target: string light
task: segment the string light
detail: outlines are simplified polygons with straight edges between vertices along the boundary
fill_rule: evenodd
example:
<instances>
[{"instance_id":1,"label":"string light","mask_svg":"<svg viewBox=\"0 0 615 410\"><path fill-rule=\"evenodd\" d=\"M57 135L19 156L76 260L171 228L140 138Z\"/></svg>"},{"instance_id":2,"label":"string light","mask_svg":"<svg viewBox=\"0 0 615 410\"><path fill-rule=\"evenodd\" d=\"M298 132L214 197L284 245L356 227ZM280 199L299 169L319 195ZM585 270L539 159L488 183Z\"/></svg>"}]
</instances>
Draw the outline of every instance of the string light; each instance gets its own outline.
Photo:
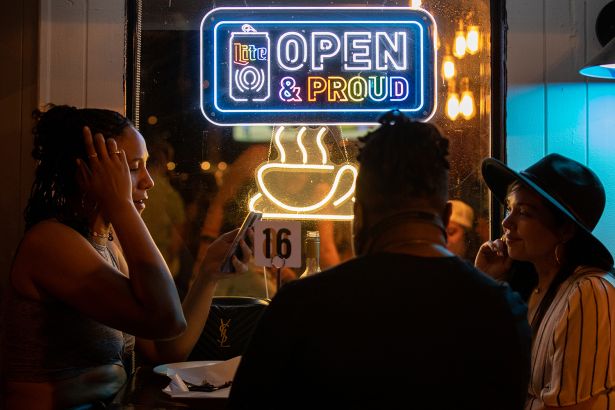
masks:
<instances>
[{"instance_id":1,"label":"string light","mask_svg":"<svg viewBox=\"0 0 615 410\"><path fill-rule=\"evenodd\" d=\"M453 50L453 55L458 58L464 58L466 51L466 39L465 34L463 30L463 23L460 19L459 28L455 35L454 45Z\"/></svg>"},{"instance_id":2,"label":"string light","mask_svg":"<svg viewBox=\"0 0 615 410\"><path fill-rule=\"evenodd\" d=\"M447 100L446 107L446 113L449 118L454 121L458 117L460 110L460 105L459 98L458 94L453 92L454 93L449 93Z\"/></svg>"},{"instance_id":3,"label":"string light","mask_svg":"<svg viewBox=\"0 0 615 410\"><path fill-rule=\"evenodd\" d=\"M469 26L468 29L466 39L466 44L467 52L472 55L477 53L479 49L479 30L478 26Z\"/></svg>"},{"instance_id":4,"label":"string light","mask_svg":"<svg viewBox=\"0 0 615 410\"><path fill-rule=\"evenodd\" d=\"M443 59L442 68L442 75L444 79L444 80L448 80L452 79L455 75L456 71L455 66L453 59L450 55L446 55Z\"/></svg>"},{"instance_id":5,"label":"string light","mask_svg":"<svg viewBox=\"0 0 615 410\"><path fill-rule=\"evenodd\" d=\"M461 100L459 104L459 110L463 116L464 119L468 120L474 117L475 113L475 106L473 94L469 88L469 80L466 76L462 80L462 88L463 90Z\"/></svg>"},{"instance_id":6,"label":"string light","mask_svg":"<svg viewBox=\"0 0 615 410\"><path fill-rule=\"evenodd\" d=\"M466 120L473 118L476 113L476 108L473 93L470 89L468 77L462 78L460 90L461 94L461 100L456 89L456 85L455 76L458 75L454 59L451 58L448 46L442 61L442 75L443 79L448 81L448 94L445 107L448 118L454 121L461 115ZM457 58L461 59L465 56L466 52L472 55L477 53L480 48L480 32L478 26L472 25L467 27L467 32L464 32L464 24L463 20L459 20L458 28L455 34L453 45L452 55ZM472 15L470 12L466 21L471 20Z\"/></svg>"},{"instance_id":7,"label":"string light","mask_svg":"<svg viewBox=\"0 0 615 410\"><path fill-rule=\"evenodd\" d=\"M454 47L454 51L453 53L455 57L460 58L464 57L465 56L466 48L466 40L463 31L458 31L456 34L455 42Z\"/></svg>"},{"instance_id":8,"label":"string light","mask_svg":"<svg viewBox=\"0 0 615 410\"><path fill-rule=\"evenodd\" d=\"M459 104L459 110L465 119L468 120L473 117L475 113L473 93L470 91L463 91L461 100Z\"/></svg>"}]
</instances>

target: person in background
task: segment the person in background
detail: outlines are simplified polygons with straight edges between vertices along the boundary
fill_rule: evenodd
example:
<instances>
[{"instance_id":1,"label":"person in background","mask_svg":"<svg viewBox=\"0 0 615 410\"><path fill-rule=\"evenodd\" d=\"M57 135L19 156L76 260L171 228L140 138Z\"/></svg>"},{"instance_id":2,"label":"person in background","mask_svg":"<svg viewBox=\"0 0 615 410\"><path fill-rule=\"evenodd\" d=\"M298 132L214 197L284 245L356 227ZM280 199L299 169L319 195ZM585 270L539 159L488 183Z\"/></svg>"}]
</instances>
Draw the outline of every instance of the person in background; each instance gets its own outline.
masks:
<instances>
[{"instance_id":1,"label":"person in background","mask_svg":"<svg viewBox=\"0 0 615 410\"><path fill-rule=\"evenodd\" d=\"M261 318L240 364L231 389L228 407L233 410L258 408L281 409L345 408L376 409L399 408L431 409L520 410L525 401L529 371L530 330L526 320L526 307L507 285L498 283L458 258L446 248L446 228L451 212L448 200L448 142L433 125L411 121L396 109L381 118L382 126L363 138L359 158L360 167L356 185L353 228L356 257L337 266L301 280L288 283L277 293Z\"/></svg>"},{"instance_id":2,"label":"person in background","mask_svg":"<svg viewBox=\"0 0 615 410\"><path fill-rule=\"evenodd\" d=\"M162 254L174 278L176 278L180 270L180 251L185 245L183 240L185 229L184 225L186 218L183 201L180 195L171 184L166 164L173 159L173 148L167 143L163 141L157 141L149 146L150 156L148 163L148 170L155 184L148 192L149 205L141 215L151 235Z\"/></svg>"},{"instance_id":3,"label":"person in background","mask_svg":"<svg viewBox=\"0 0 615 410\"><path fill-rule=\"evenodd\" d=\"M609 251L592 233L602 214L606 200L603 186L595 173L580 163L558 154L549 154L522 172L515 172L500 161L490 158L483 161L482 170L483 178L498 200L506 206L507 214L502 223L504 233L501 238L484 243L479 250L476 260L476 266L493 277L513 282L514 265L523 262L533 268L538 279L528 301L528 316L533 332L531 375L526 410L536 410L562 408L569 410L607 410L615 408L615 325L615 278L612 273L613 259Z\"/></svg>"},{"instance_id":4,"label":"person in background","mask_svg":"<svg viewBox=\"0 0 615 410\"><path fill-rule=\"evenodd\" d=\"M45 112L38 112L34 135L33 156L37 163L34 183L25 213L26 231L15 256L3 302L3 380L1 397L6 409L99 408L124 384L130 371L136 335L136 347L143 359L155 362L171 362L184 360L199 336L206 319L216 281L223 275L217 270L233 236L230 232L211 244L200 274L182 306L168 268L140 216L146 205L153 182L146 168L148 154L143 136L125 117L113 111L98 109L79 109L67 106L53 106ZM233 260L236 270L245 270L250 250L243 241L242 246L246 260Z\"/></svg>"},{"instance_id":5,"label":"person in background","mask_svg":"<svg viewBox=\"0 0 615 410\"><path fill-rule=\"evenodd\" d=\"M253 144L243 151L239 155L228 167L225 172L223 182L209 204L204 218L195 260L192 277L196 276L201 269L203 259L212 243L224 228L230 226L238 226L249 211L246 206L248 193L252 188L254 171L260 163L266 161L269 150L268 144ZM262 269L250 265L248 271L244 274L230 277L220 283L216 290L216 296L244 296L260 298L264 298L275 291L274 280L270 281L266 279L270 275L264 275ZM296 278L295 272L290 267L282 270L285 280L292 280Z\"/></svg>"},{"instance_id":6,"label":"person in background","mask_svg":"<svg viewBox=\"0 0 615 410\"><path fill-rule=\"evenodd\" d=\"M460 200L452 199L454 200L449 200L452 209L451 214L447 228L447 248L462 259L468 259L468 248L470 237L474 222L474 210L467 204Z\"/></svg>"},{"instance_id":7,"label":"person in background","mask_svg":"<svg viewBox=\"0 0 615 410\"><path fill-rule=\"evenodd\" d=\"M206 252L212 239L216 237L222 228L235 219L233 225L238 224L248 211L247 204L251 192L257 189L255 182L255 170L263 163L271 160L272 153L269 145L254 143L241 152L225 171L224 180L216 194L212 199L202 225L199 247L194 267L198 271L202 257ZM318 221L304 221L303 230L318 230L321 238L320 261L322 267L332 266L347 258L349 246L346 246L349 229L348 222ZM263 280L263 269L252 269L246 274L221 282L217 289L217 295L237 295L259 297L275 294L277 279L273 271L267 270L266 281ZM282 180L274 181L282 184L289 195L305 195L305 190L310 178L304 173L285 173ZM327 127L326 140L332 145L327 147L328 154L339 156L351 149L342 147L340 127ZM291 268L286 267L281 270L283 284L296 279L301 271L297 272ZM294 141L301 127L285 127L283 142ZM319 183L315 190L317 201L326 196L331 187L325 183ZM300 155L299 147L291 143L286 149Z\"/></svg>"}]
</instances>

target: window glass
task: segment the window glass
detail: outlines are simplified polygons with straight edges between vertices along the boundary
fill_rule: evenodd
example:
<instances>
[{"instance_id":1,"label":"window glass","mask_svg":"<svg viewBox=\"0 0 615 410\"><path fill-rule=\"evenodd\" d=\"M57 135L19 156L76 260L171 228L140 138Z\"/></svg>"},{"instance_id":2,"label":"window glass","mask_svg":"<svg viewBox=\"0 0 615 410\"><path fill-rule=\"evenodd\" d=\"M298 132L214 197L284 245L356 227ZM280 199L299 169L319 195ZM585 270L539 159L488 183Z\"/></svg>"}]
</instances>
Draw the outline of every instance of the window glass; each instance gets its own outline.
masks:
<instances>
[{"instance_id":1,"label":"window glass","mask_svg":"<svg viewBox=\"0 0 615 410\"><path fill-rule=\"evenodd\" d=\"M185 291L194 270L212 238L239 226L248 211L249 201L260 191L256 171L262 163L279 161L279 151L274 137L279 128L257 125L218 126L207 120L200 108L201 87L210 87L200 79L200 25L204 16L216 7L299 6L331 6L331 1L313 0L309 2L209 1L148 0L137 4L134 26L135 39L134 76L131 86L132 116L147 140L150 156L149 164L156 186L151 190L148 206L143 216L176 278L180 291ZM478 246L489 234L488 193L480 182L480 161L490 153L491 96L490 81L490 4L489 0L448 1L442 0L363 2L337 0L335 6L421 7L432 15L437 27L436 109L429 121L439 126L450 140L450 198L454 199L453 222L449 228L450 249L471 261ZM320 264L323 269L351 258L351 221L312 219L302 221L302 231L316 230L320 232ZM326 196L331 183L315 183L304 171L276 176L273 172L267 181L274 197L287 195L281 202L297 201L295 207ZM371 128L365 125L329 126L321 140L335 167L356 163L357 139ZM217 294L271 297L276 291L275 273L254 266L250 273L219 283ZM307 135L317 135L321 127L313 126L301 131L301 127L286 126L280 134L282 141L303 132ZM305 267L282 269L282 281L297 279Z\"/></svg>"}]
</instances>

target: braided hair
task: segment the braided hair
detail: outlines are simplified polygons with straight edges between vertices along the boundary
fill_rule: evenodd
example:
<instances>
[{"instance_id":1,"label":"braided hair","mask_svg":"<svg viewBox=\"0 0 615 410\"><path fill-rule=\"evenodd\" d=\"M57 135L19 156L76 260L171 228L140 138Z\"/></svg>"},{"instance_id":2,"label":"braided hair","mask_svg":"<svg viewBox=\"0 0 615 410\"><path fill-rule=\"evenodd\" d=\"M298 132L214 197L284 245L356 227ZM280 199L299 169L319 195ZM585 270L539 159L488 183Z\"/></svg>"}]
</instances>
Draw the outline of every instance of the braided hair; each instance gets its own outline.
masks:
<instances>
[{"instance_id":1,"label":"braided hair","mask_svg":"<svg viewBox=\"0 0 615 410\"><path fill-rule=\"evenodd\" d=\"M33 130L34 140L32 155L36 162L35 178L24 214L27 230L42 220L54 218L70 226L85 235L87 231L88 216L82 200L83 196L76 177L78 171L76 161L77 157L88 163L88 159L83 138L83 127L88 126L93 134L101 133L105 139L120 136L125 128L133 124L123 116L115 111L103 109L77 108L65 105L49 105L46 111L35 110L33 114L36 122Z\"/></svg>"},{"instance_id":2,"label":"braided hair","mask_svg":"<svg viewBox=\"0 0 615 410\"><path fill-rule=\"evenodd\" d=\"M380 120L381 126L360 139L361 146L358 158L360 165L356 194L358 199L371 211L378 212L396 211L401 210L417 198L426 199L436 208L440 208L445 204L448 197L448 172L450 165L447 158L449 142L433 124L412 121L397 110L386 113Z\"/></svg>"}]
</instances>

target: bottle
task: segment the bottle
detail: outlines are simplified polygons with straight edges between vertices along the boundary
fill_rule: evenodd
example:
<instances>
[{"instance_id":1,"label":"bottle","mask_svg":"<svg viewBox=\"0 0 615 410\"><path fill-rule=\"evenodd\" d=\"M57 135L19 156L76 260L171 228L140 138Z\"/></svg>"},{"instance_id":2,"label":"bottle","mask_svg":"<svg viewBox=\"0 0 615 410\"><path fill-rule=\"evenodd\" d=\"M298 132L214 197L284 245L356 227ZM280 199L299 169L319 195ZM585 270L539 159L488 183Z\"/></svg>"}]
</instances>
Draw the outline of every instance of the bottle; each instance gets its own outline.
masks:
<instances>
[{"instance_id":1,"label":"bottle","mask_svg":"<svg viewBox=\"0 0 615 410\"><path fill-rule=\"evenodd\" d=\"M305 262L306 268L299 278L304 278L313 274L317 273L321 271L319 263L320 247L320 240L319 231L307 231L306 237L305 248L306 259Z\"/></svg>"}]
</instances>

